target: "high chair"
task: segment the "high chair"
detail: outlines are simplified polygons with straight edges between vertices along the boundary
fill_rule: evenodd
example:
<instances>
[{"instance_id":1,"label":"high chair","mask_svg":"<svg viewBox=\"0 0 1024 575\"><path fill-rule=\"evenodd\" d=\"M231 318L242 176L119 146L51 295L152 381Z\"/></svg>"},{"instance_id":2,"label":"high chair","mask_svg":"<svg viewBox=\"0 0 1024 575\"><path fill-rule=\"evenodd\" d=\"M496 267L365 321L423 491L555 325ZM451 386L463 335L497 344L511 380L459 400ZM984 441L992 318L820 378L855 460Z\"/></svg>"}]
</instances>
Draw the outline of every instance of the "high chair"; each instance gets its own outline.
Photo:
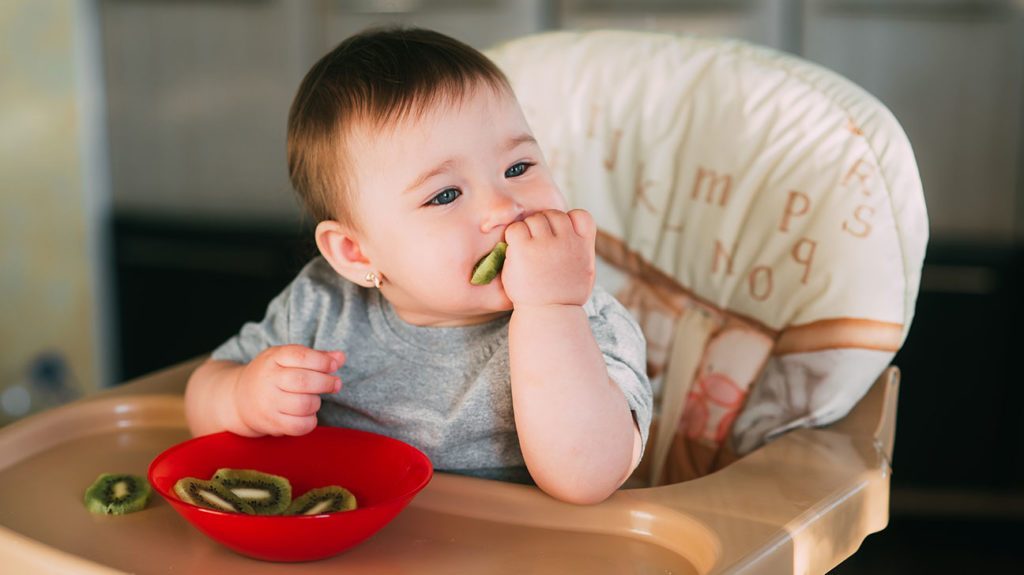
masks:
<instances>
[{"instance_id":1,"label":"high chair","mask_svg":"<svg viewBox=\"0 0 1024 575\"><path fill-rule=\"evenodd\" d=\"M928 233L927 218L919 174L908 139L891 113L873 97L838 75L801 59L738 41L622 31L548 33L511 42L490 52L507 74L569 205L590 210L598 225L598 281L635 313L648 340L648 369L655 392L655 420L643 463L629 485L665 485L707 476L791 430L831 424L848 414L874 383L884 388L886 416L879 423L878 447L887 467L892 448L898 371L889 364L905 339L913 317ZM879 500L874 513L886 517L886 501Z\"/></svg>"},{"instance_id":2,"label":"high chair","mask_svg":"<svg viewBox=\"0 0 1024 575\"><path fill-rule=\"evenodd\" d=\"M304 573L637 573L825 573L856 551L865 537L886 527L899 371L889 365L911 325L928 231L921 184L908 139L890 113L870 95L835 74L799 59L741 42L646 33L604 32L542 34L507 43L488 53L506 71L568 203L591 211L599 225L598 280L636 314L648 341L649 369L656 391L656 418L642 464L627 485L598 506L576 506L554 500L534 487L439 473L399 517L362 545L333 559L293 566ZM0 551L6 571L35 573L278 572L280 565L256 562L212 546L163 505L117 521L98 521L82 511L79 491L102 469L143 470L158 452L188 437L181 393L197 359L148 376L104 393L34 416L0 430Z\"/></svg>"}]
</instances>

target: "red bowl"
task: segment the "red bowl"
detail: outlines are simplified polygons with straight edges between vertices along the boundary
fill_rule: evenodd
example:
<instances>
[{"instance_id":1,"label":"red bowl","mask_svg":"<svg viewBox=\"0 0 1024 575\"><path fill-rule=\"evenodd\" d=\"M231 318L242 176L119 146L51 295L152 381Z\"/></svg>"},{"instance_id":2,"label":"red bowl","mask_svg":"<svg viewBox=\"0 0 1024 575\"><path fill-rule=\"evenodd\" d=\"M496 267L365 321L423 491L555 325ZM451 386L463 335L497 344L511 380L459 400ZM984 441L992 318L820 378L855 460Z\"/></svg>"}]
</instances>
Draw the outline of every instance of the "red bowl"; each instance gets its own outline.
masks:
<instances>
[{"instance_id":1,"label":"red bowl","mask_svg":"<svg viewBox=\"0 0 1024 575\"><path fill-rule=\"evenodd\" d=\"M203 533L238 553L262 560L291 562L323 559L347 550L371 536L393 519L432 478L433 465L421 451L403 442L377 434L342 428L320 426L305 436L248 438L225 432L198 437L170 447L155 458L147 471L150 484L183 517ZM311 516L256 516L217 511L182 502L173 492L173 485L183 477L209 478L221 467L258 470L289 478L295 498L312 488L334 485L345 487L355 495L359 507L351 511Z\"/></svg>"}]
</instances>

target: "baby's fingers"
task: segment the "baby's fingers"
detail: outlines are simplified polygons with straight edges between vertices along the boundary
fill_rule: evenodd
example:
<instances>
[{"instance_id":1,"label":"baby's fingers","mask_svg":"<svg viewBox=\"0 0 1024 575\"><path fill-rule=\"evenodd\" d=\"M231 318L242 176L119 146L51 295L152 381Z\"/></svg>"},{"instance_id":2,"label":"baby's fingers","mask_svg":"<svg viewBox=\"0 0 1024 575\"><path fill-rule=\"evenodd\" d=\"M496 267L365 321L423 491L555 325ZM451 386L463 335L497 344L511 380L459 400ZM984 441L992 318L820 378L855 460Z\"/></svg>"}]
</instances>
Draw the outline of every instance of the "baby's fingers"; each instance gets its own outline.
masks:
<instances>
[{"instance_id":1,"label":"baby's fingers","mask_svg":"<svg viewBox=\"0 0 1024 575\"><path fill-rule=\"evenodd\" d=\"M582 237L589 238L596 236L596 226L590 213L581 209L575 209L568 212L568 216L572 223L575 232Z\"/></svg>"},{"instance_id":2,"label":"baby's fingers","mask_svg":"<svg viewBox=\"0 0 1024 575\"><path fill-rule=\"evenodd\" d=\"M274 425L274 431L269 434L277 436L281 435L298 436L304 435L312 431L317 425L317 419L315 415L309 416L297 416L282 414L276 418Z\"/></svg>"},{"instance_id":3,"label":"baby's fingers","mask_svg":"<svg viewBox=\"0 0 1024 575\"><path fill-rule=\"evenodd\" d=\"M553 233L557 237L565 237L574 232L572 220L566 213L556 210L546 210L542 212L547 220Z\"/></svg>"},{"instance_id":4,"label":"baby's fingers","mask_svg":"<svg viewBox=\"0 0 1024 575\"><path fill-rule=\"evenodd\" d=\"M326 373L305 369L290 369L287 375L279 380L278 388L285 392L307 394L335 393L341 388L340 378Z\"/></svg>"},{"instance_id":5,"label":"baby's fingers","mask_svg":"<svg viewBox=\"0 0 1024 575\"><path fill-rule=\"evenodd\" d=\"M344 362L344 356L339 352L329 352L316 350L300 345L287 345L279 348L273 359L281 367L299 368L324 373L331 373L337 370Z\"/></svg>"},{"instance_id":6,"label":"baby's fingers","mask_svg":"<svg viewBox=\"0 0 1024 575\"><path fill-rule=\"evenodd\" d=\"M521 242L525 242L530 239L530 232L525 222L521 221L511 223L505 230L504 237L506 243L511 246Z\"/></svg>"},{"instance_id":7,"label":"baby's fingers","mask_svg":"<svg viewBox=\"0 0 1024 575\"><path fill-rule=\"evenodd\" d=\"M284 393L278 398L276 407L281 414L288 416L296 416L300 417L315 416L321 405L321 400L319 396L314 394L290 393Z\"/></svg>"}]
</instances>

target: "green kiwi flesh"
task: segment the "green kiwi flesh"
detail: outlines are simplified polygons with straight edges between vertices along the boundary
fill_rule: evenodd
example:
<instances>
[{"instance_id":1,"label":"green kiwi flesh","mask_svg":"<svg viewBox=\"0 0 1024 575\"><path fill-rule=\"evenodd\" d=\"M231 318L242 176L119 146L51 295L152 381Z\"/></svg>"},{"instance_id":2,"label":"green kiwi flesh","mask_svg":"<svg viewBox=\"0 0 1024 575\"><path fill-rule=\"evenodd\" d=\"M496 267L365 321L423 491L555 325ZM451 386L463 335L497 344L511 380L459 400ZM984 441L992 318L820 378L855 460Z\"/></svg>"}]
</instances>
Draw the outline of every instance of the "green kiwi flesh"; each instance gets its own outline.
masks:
<instances>
[{"instance_id":1,"label":"green kiwi flesh","mask_svg":"<svg viewBox=\"0 0 1024 575\"><path fill-rule=\"evenodd\" d=\"M191 504L219 511L242 513L253 515L255 511L251 505L237 496L230 490L217 481L207 481L191 477L186 477L177 481L174 486L174 492L181 500Z\"/></svg>"},{"instance_id":2,"label":"green kiwi flesh","mask_svg":"<svg viewBox=\"0 0 1024 575\"><path fill-rule=\"evenodd\" d=\"M280 514L286 510L292 501L292 489L289 480L283 477L254 470L244 470L223 468L218 470L213 477L213 481L219 483L230 491L241 500L249 504L257 515L271 515Z\"/></svg>"},{"instance_id":3,"label":"green kiwi flesh","mask_svg":"<svg viewBox=\"0 0 1024 575\"><path fill-rule=\"evenodd\" d=\"M95 482L85 491L84 502L89 511L97 514L120 515L137 511L146 507L152 490L145 478L136 475L103 473L99 475Z\"/></svg>"},{"instance_id":4,"label":"green kiwi flesh","mask_svg":"<svg viewBox=\"0 0 1024 575\"><path fill-rule=\"evenodd\" d=\"M473 285L484 285L490 283L498 274L501 270L504 262L507 246L506 242L498 242L492 250L492 251L479 261L474 268L470 282Z\"/></svg>"},{"instance_id":5,"label":"green kiwi flesh","mask_svg":"<svg viewBox=\"0 0 1024 575\"><path fill-rule=\"evenodd\" d=\"M354 510L357 506L356 498L351 492L339 486L329 486L312 489L293 501L285 513L289 515L318 515L336 512Z\"/></svg>"}]
</instances>

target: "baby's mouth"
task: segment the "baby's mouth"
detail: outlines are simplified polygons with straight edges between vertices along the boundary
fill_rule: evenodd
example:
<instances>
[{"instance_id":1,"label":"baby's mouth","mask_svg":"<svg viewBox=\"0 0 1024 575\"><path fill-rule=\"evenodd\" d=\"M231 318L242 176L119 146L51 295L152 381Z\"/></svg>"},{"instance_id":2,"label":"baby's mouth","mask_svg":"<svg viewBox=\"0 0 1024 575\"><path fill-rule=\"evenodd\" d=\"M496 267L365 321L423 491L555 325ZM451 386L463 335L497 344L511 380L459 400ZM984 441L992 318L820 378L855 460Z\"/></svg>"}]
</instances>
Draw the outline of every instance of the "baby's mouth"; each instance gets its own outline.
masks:
<instances>
[{"instance_id":1,"label":"baby's mouth","mask_svg":"<svg viewBox=\"0 0 1024 575\"><path fill-rule=\"evenodd\" d=\"M504 242L499 241L490 252L486 255L475 265L470 281L471 284L479 286L488 284L499 274L503 266L507 244Z\"/></svg>"}]
</instances>

